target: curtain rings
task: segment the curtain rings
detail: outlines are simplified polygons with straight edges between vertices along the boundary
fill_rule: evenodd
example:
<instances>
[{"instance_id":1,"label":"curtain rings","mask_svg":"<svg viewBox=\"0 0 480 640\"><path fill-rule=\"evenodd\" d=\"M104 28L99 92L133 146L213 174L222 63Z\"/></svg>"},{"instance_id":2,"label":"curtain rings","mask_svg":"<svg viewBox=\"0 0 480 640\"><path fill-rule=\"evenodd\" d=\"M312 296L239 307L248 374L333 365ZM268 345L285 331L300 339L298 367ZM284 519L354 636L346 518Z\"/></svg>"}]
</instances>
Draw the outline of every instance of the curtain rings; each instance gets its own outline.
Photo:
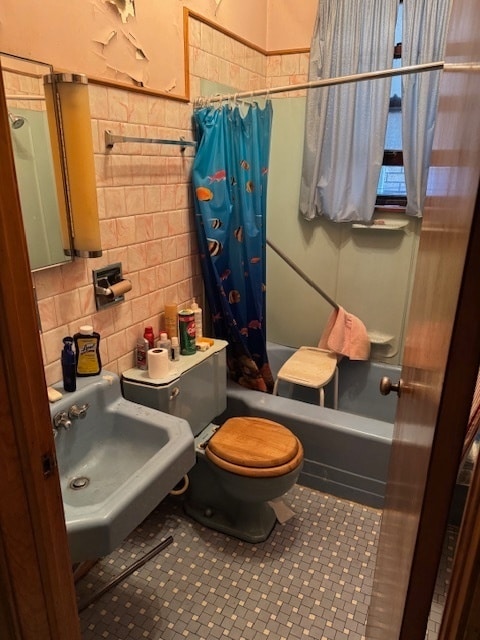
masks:
<instances>
[{"instance_id":1,"label":"curtain rings","mask_svg":"<svg viewBox=\"0 0 480 640\"><path fill-rule=\"evenodd\" d=\"M269 87L266 91L265 96L265 107L267 107L271 102L270 90Z\"/></svg>"},{"instance_id":2,"label":"curtain rings","mask_svg":"<svg viewBox=\"0 0 480 640\"><path fill-rule=\"evenodd\" d=\"M234 107L233 93L225 96L225 107L231 111Z\"/></svg>"}]
</instances>

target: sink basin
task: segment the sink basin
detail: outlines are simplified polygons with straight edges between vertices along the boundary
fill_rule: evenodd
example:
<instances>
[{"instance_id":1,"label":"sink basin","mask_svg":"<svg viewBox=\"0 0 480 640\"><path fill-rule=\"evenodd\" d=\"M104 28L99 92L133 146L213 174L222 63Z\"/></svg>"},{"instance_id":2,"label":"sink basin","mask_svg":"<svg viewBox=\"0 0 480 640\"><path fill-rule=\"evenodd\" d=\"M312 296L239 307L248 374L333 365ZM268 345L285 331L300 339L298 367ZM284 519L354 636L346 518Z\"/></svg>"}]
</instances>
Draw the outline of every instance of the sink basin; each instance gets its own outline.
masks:
<instances>
[{"instance_id":1,"label":"sink basin","mask_svg":"<svg viewBox=\"0 0 480 640\"><path fill-rule=\"evenodd\" d=\"M64 392L61 384L54 386L63 393L62 399L49 406L52 418L62 412L68 413L73 404L79 407L88 402L89 407L84 418L71 418L68 430L61 426L56 430L55 445L72 563L97 558L110 553L137 527L195 464L195 455L193 434L187 421L127 400L122 397L119 377L115 373L104 372L100 375L77 380L77 390L72 393Z\"/></svg>"}]
</instances>

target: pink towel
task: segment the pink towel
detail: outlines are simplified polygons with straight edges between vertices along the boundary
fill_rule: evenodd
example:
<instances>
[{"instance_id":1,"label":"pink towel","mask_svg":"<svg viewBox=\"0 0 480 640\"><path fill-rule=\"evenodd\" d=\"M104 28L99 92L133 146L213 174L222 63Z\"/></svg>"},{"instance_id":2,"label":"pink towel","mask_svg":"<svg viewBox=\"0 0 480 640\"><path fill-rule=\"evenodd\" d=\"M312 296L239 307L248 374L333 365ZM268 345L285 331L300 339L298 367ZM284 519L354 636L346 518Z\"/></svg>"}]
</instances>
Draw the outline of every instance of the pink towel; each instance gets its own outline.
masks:
<instances>
[{"instance_id":1,"label":"pink towel","mask_svg":"<svg viewBox=\"0 0 480 640\"><path fill-rule=\"evenodd\" d=\"M352 360L368 360L370 353L370 343L365 325L355 316L346 312L341 306L339 309L332 312L327 322L327 324L318 344L318 348L329 349L341 355L346 356Z\"/></svg>"}]
</instances>

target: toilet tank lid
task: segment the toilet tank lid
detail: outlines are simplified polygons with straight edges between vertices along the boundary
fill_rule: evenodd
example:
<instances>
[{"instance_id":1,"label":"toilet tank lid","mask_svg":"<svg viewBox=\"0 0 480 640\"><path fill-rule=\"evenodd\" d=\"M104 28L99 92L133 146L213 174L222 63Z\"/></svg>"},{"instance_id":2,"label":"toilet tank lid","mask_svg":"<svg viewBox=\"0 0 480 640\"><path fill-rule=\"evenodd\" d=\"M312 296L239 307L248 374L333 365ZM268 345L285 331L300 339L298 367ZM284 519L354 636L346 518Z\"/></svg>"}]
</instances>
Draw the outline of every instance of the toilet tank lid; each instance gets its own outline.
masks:
<instances>
[{"instance_id":1,"label":"toilet tank lid","mask_svg":"<svg viewBox=\"0 0 480 640\"><path fill-rule=\"evenodd\" d=\"M228 344L226 341L215 339L213 345L205 351L198 351L192 355L184 356L180 356L179 361L171 361L169 371L167 375L161 378L152 378L148 376L148 371L135 368L128 369L122 373L123 379L130 381L144 384L149 386L158 387L170 384L190 369L225 349Z\"/></svg>"}]
</instances>

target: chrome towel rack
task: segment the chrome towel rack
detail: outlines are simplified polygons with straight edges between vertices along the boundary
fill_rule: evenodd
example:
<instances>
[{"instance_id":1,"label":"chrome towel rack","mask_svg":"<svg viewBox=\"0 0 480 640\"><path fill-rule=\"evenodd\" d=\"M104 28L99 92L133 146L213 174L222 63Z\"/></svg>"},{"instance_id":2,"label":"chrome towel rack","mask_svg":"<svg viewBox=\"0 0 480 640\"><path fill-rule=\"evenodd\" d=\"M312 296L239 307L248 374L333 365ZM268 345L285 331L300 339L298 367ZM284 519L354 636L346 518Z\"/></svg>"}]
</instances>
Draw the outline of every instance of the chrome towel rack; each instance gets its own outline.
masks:
<instances>
[{"instance_id":1,"label":"chrome towel rack","mask_svg":"<svg viewBox=\"0 0 480 640\"><path fill-rule=\"evenodd\" d=\"M197 143L194 141L189 141L181 137L177 140L168 139L146 138L120 135L112 133L110 130L105 130L105 144L106 148L111 149L113 148L114 144L134 142L135 143L162 144L179 146L182 153L184 152L187 147L196 147Z\"/></svg>"}]
</instances>

